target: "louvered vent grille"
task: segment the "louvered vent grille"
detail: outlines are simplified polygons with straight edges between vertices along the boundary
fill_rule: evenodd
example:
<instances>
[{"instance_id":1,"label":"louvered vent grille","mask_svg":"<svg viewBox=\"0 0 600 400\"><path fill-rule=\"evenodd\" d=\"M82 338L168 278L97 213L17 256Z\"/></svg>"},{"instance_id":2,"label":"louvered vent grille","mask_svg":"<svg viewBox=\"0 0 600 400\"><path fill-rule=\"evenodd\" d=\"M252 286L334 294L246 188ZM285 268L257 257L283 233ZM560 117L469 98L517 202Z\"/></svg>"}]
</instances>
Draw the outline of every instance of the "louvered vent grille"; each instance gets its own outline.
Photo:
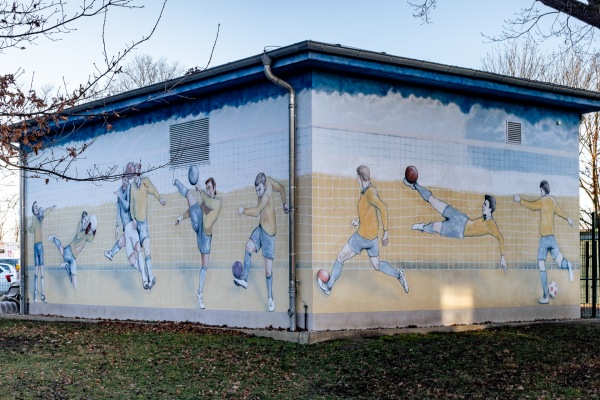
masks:
<instances>
[{"instance_id":1,"label":"louvered vent grille","mask_svg":"<svg viewBox=\"0 0 600 400\"><path fill-rule=\"evenodd\" d=\"M170 126L170 166L179 166L189 164L205 164L209 163L209 118L204 118Z\"/></svg>"},{"instance_id":2,"label":"louvered vent grille","mask_svg":"<svg viewBox=\"0 0 600 400\"><path fill-rule=\"evenodd\" d=\"M517 122L516 122L507 121L506 128L506 137L507 143L512 144L521 144L521 123Z\"/></svg>"}]
</instances>

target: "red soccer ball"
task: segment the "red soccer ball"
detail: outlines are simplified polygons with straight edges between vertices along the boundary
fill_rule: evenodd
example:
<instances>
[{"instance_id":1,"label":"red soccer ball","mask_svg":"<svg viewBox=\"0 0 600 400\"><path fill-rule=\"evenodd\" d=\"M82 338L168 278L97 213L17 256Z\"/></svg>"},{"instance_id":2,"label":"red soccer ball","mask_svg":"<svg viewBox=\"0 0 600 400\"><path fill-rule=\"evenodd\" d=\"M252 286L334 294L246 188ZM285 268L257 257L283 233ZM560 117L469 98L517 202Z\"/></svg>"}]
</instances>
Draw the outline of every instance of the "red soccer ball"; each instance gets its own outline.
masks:
<instances>
[{"instance_id":1,"label":"red soccer ball","mask_svg":"<svg viewBox=\"0 0 600 400\"><path fill-rule=\"evenodd\" d=\"M320 269L317 274L317 275L321 280L323 283L327 283L329 281L330 277L330 275L328 271L324 269Z\"/></svg>"}]
</instances>

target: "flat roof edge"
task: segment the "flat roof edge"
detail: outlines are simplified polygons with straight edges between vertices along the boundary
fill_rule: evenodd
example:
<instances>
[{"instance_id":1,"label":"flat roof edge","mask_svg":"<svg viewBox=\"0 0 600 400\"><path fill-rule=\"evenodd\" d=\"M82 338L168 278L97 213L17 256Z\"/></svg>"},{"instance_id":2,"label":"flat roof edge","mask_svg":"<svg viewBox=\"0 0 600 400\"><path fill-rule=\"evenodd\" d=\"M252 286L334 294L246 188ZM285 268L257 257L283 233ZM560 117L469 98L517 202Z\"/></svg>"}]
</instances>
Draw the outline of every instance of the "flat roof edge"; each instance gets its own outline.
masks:
<instances>
[{"instance_id":1,"label":"flat roof edge","mask_svg":"<svg viewBox=\"0 0 600 400\"><path fill-rule=\"evenodd\" d=\"M600 93L598 92L539 81L498 74L490 72L467 68L408 58L359 49L354 49L341 46L309 41L306 47L311 50L361 59L369 60L402 66L443 73L498 82L538 90L544 91L576 97L582 97L600 101Z\"/></svg>"},{"instance_id":2,"label":"flat roof edge","mask_svg":"<svg viewBox=\"0 0 600 400\"><path fill-rule=\"evenodd\" d=\"M555 102L561 103L582 113L600 110L600 93L596 92L543 82L513 77L472 69L390 55L384 52L378 52L349 47L335 44L330 44L309 40L287 46L274 49L266 52L275 62L285 59L293 58L299 54L311 52L352 59L366 61L412 69L447 76L451 76L485 82L502 84L536 92L544 92L559 96L560 100L554 99ZM150 96L168 92L168 88L191 86L196 82L208 80L223 75L231 74L246 69L254 69L258 66L262 66L261 55L259 54L198 72L98 100L80 105L66 110L65 115L84 114L96 109L111 109L111 104L115 110L121 105L133 99L137 99L143 102ZM472 88L476 85L472 83L464 86ZM296 57L289 65L299 61ZM581 100L585 100L586 104L582 104Z\"/></svg>"}]
</instances>

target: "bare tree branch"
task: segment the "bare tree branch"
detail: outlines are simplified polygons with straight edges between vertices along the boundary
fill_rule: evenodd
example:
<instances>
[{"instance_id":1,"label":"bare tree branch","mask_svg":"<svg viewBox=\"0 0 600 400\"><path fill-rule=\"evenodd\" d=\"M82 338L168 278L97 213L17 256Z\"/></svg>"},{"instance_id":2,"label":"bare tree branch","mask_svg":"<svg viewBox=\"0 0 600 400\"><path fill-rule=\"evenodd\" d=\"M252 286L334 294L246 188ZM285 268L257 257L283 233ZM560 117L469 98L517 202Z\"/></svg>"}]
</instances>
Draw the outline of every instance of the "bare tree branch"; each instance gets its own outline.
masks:
<instances>
[{"instance_id":1,"label":"bare tree branch","mask_svg":"<svg viewBox=\"0 0 600 400\"><path fill-rule=\"evenodd\" d=\"M40 35L51 39L60 34L70 32L72 23L82 18L93 17L105 13L108 9L117 7L128 8L139 8L143 7L134 5L133 0L84 0L80 6L70 12L67 11L67 2L63 0L44 1L40 0L32 0L28 1L0 1L0 51L13 47L24 49L23 43L34 44Z\"/></svg>"},{"instance_id":2,"label":"bare tree branch","mask_svg":"<svg viewBox=\"0 0 600 400\"><path fill-rule=\"evenodd\" d=\"M69 173L69 169L88 147L91 142L72 148L56 149L45 153L42 158L37 157L50 145L55 145L58 139L64 139L76 132L88 121L103 121L107 130L111 130L110 119L119 117L116 113L98 113L91 109L83 109L76 115L72 107L106 94L121 62L138 46L151 38L162 17L167 1L163 2L158 15L148 35L132 41L116 54L109 55L105 40L107 11L113 8L137 9L142 7L135 4L134 0L81 0L77 9L68 11L66 0L36 0L7 2L0 0L0 53L9 48L18 48L27 43L34 43L41 35L54 40L70 30L74 21L100 16L104 17L102 37L104 66L95 66L96 70L85 83L70 91L65 83L52 94L50 90L44 90L38 95L31 81L27 87L18 82L24 73L21 69L12 74L0 75L0 161L8 168L26 169L38 176L53 176L60 179L93 181L120 179L114 173L115 169L108 167L101 170L96 168L86 171L86 175ZM22 157L28 157L27 165L20 164ZM71 123L76 117L80 121L77 126Z\"/></svg>"},{"instance_id":3,"label":"bare tree branch","mask_svg":"<svg viewBox=\"0 0 600 400\"><path fill-rule=\"evenodd\" d=\"M437 5L437 0L422 0L417 2L415 1L406 1L413 9L413 17L421 19L425 23L431 23L431 14Z\"/></svg>"},{"instance_id":4,"label":"bare tree branch","mask_svg":"<svg viewBox=\"0 0 600 400\"><path fill-rule=\"evenodd\" d=\"M483 34L487 39L493 41L509 41L529 35L539 41L557 38L562 38L562 54L570 51L583 52L595 51L595 40L598 34L596 30L600 28L600 6L598 0L530 0L529 5L516 11L514 18L506 19L502 27L502 32L498 35ZM424 23L431 23L431 15L437 4L437 0L408 0L407 2L413 9L413 17L422 19Z\"/></svg>"},{"instance_id":5,"label":"bare tree branch","mask_svg":"<svg viewBox=\"0 0 600 400\"><path fill-rule=\"evenodd\" d=\"M600 8L597 1L589 1L586 3L576 0L537 0L541 3L557 11L573 17L587 24L600 29Z\"/></svg>"},{"instance_id":6,"label":"bare tree branch","mask_svg":"<svg viewBox=\"0 0 600 400\"><path fill-rule=\"evenodd\" d=\"M188 69L185 73L185 75L190 75L199 72L208 68L212 60L213 55L217 44L220 30L220 22L217 27L217 31L209 59L205 67L203 68L196 66Z\"/></svg>"},{"instance_id":7,"label":"bare tree branch","mask_svg":"<svg viewBox=\"0 0 600 400\"><path fill-rule=\"evenodd\" d=\"M204 69L207 69L209 66L212 60L213 55L217 44L219 35L220 27L220 22L217 27L217 31L216 33L214 42L211 51L209 59Z\"/></svg>"}]
</instances>

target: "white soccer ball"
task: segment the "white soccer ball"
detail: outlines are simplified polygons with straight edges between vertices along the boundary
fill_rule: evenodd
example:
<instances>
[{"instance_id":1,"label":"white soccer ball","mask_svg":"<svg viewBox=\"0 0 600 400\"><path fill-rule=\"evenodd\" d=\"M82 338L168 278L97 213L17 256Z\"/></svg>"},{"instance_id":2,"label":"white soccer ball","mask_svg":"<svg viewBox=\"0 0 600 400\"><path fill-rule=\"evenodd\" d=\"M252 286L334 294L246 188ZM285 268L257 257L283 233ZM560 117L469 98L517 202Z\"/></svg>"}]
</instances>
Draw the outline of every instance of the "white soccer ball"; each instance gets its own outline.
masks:
<instances>
[{"instance_id":1,"label":"white soccer ball","mask_svg":"<svg viewBox=\"0 0 600 400\"><path fill-rule=\"evenodd\" d=\"M558 294L558 286L556 282L554 281L553 281L549 284L548 289L548 290L550 297L555 298Z\"/></svg>"},{"instance_id":2,"label":"white soccer ball","mask_svg":"<svg viewBox=\"0 0 600 400\"><path fill-rule=\"evenodd\" d=\"M94 215L93 214L90 218L91 231L94 232L97 230L97 217Z\"/></svg>"},{"instance_id":3,"label":"white soccer ball","mask_svg":"<svg viewBox=\"0 0 600 400\"><path fill-rule=\"evenodd\" d=\"M188 179L190 184L192 185L196 185L199 179L199 173L198 168L194 165L193 165L189 167L188 174Z\"/></svg>"}]
</instances>

